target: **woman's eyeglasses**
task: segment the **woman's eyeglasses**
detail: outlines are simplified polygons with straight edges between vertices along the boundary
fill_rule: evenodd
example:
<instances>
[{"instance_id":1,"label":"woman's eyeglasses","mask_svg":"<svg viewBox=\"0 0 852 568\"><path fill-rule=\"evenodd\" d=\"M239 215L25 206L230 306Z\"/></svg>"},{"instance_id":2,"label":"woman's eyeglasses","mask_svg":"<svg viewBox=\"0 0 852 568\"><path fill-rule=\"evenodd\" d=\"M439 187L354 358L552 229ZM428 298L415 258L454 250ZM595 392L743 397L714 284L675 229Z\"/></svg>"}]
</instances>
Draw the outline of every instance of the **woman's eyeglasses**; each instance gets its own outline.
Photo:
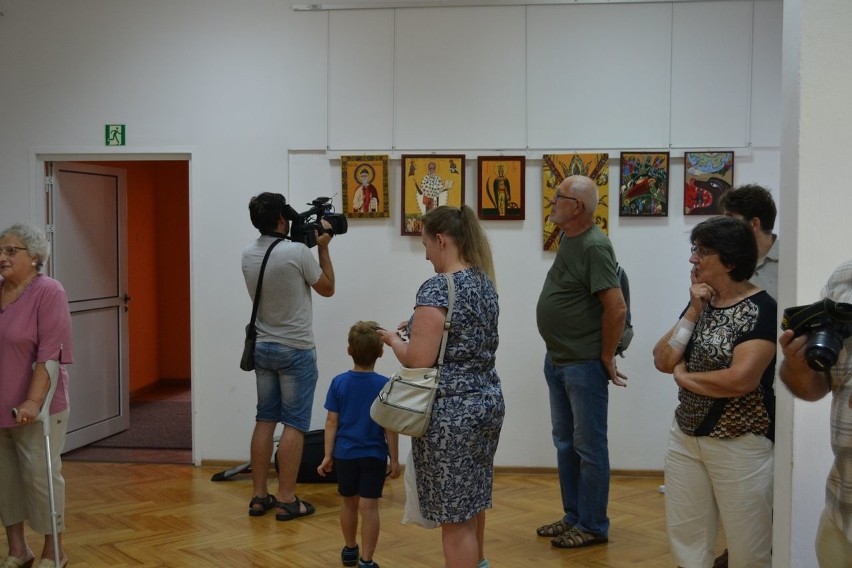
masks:
<instances>
[{"instance_id":1,"label":"woman's eyeglasses","mask_svg":"<svg viewBox=\"0 0 852 568\"><path fill-rule=\"evenodd\" d=\"M712 249L694 245L690 247L691 255L695 255L700 259L706 258L708 256L715 255L719 252Z\"/></svg>"},{"instance_id":2,"label":"woman's eyeglasses","mask_svg":"<svg viewBox=\"0 0 852 568\"><path fill-rule=\"evenodd\" d=\"M18 251L23 250L29 250L25 247L7 246L2 246L0 249L0 254L5 253L7 257L14 257Z\"/></svg>"}]
</instances>

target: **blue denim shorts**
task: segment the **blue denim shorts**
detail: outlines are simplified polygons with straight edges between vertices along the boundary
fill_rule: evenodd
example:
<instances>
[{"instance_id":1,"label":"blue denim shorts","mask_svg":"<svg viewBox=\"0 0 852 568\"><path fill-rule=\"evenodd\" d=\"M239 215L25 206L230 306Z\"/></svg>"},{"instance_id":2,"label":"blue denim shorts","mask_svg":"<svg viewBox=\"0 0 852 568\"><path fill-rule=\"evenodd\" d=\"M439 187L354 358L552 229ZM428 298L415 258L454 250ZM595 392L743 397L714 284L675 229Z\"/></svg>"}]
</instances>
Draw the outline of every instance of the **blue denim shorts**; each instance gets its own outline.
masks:
<instances>
[{"instance_id":1,"label":"blue denim shorts","mask_svg":"<svg viewBox=\"0 0 852 568\"><path fill-rule=\"evenodd\" d=\"M264 422L279 422L306 433L310 428L313 400L318 377L315 349L295 349L278 343L265 342L256 344L254 352L258 402L256 420Z\"/></svg>"}]
</instances>

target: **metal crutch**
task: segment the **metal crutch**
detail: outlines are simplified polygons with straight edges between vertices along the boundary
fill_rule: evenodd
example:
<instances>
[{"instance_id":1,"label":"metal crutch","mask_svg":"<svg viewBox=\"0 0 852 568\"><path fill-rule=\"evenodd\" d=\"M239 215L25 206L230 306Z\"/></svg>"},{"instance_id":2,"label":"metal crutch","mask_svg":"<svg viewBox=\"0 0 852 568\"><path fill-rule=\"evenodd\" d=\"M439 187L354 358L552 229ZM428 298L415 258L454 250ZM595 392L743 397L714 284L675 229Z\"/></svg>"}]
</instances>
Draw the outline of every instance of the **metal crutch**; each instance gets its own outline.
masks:
<instances>
[{"instance_id":1,"label":"metal crutch","mask_svg":"<svg viewBox=\"0 0 852 568\"><path fill-rule=\"evenodd\" d=\"M52 475L52 464L49 435L50 431L50 406L59 380L59 362L55 360L49 360L44 363L50 379L50 387L36 420L42 422L46 459L46 470L48 483L52 536L54 548L54 561L57 568L61 566L57 523L58 513L56 509L54 487ZM17 409L13 407L12 412L13 417L17 418Z\"/></svg>"}]
</instances>

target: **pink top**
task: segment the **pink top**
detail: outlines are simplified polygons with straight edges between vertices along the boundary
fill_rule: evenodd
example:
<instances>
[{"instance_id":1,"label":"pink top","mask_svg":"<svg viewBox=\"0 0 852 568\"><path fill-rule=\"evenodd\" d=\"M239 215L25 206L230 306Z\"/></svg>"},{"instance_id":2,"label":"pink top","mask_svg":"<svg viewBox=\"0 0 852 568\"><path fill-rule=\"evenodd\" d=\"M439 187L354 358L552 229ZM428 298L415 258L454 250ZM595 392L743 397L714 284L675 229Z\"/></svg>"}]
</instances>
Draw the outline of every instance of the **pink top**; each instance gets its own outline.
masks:
<instances>
[{"instance_id":1,"label":"pink top","mask_svg":"<svg viewBox=\"0 0 852 568\"><path fill-rule=\"evenodd\" d=\"M50 409L51 415L68 409L68 374L64 365L73 363L71 317L65 290L59 282L45 275L37 275L20 297L0 311L0 429L18 426L11 414L11 409L26 400L32 375L32 367L35 362L44 362L50 359L57 359L61 363L59 380ZM4 282L0 278L0 289Z\"/></svg>"}]
</instances>

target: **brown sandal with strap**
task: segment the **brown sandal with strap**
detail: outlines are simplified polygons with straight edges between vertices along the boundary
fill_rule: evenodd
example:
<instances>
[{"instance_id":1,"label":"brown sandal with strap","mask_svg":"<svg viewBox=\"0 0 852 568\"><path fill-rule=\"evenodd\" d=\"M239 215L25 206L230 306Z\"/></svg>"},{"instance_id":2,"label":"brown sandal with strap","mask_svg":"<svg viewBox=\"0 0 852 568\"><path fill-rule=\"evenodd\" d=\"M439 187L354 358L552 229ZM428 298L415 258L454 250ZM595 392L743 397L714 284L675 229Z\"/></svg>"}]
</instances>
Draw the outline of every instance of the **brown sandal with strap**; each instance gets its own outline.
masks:
<instances>
[{"instance_id":1,"label":"brown sandal with strap","mask_svg":"<svg viewBox=\"0 0 852 568\"><path fill-rule=\"evenodd\" d=\"M560 548L578 548L608 542L608 538L595 535L581 530L574 527L563 535L556 537L551 540L551 544L555 547Z\"/></svg>"},{"instance_id":2,"label":"brown sandal with strap","mask_svg":"<svg viewBox=\"0 0 852 568\"><path fill-rule=\"evenodd\" d=\"M555 537L564 534L573 528L573 525L569 525L562 519L555 522L541 526L536 531L538 536L545 537Z\"/></svg>"}]
</instances>

